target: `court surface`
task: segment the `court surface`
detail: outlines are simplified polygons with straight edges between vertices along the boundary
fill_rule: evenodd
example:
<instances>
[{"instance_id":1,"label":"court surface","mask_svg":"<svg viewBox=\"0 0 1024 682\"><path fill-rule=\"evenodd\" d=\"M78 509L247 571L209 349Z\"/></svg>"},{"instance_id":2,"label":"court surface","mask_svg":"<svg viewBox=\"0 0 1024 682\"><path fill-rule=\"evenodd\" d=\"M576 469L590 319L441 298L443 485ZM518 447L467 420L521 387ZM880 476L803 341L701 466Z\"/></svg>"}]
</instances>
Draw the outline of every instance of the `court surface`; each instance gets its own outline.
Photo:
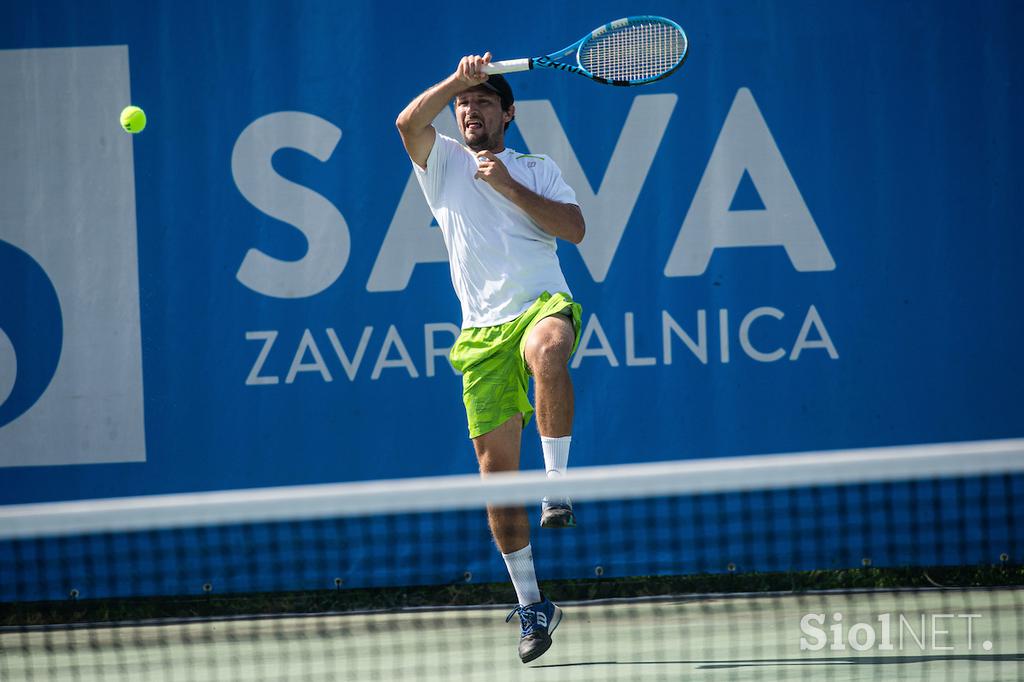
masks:
<instances>
[{"instance_id":1,"label":"court surface","mask_svg":"<svg viewBox=\"0 0 1024 682\"><path fill-rule=\"evenodd\" d=\"M1010 590L834 593L771 596L709 597L567 605L550 652L527 666L516 658L518 620L505 624L506 609L479 608L354 615L245 619L171 624L5 633L0 636L0 678L7 680L368 680L684 680L974 680L1018 682L1024 671L1024 640L1017 610L1020 595ZM876 643L866 650L800 651L801 620L808 612L825 614L824 631L832 625L835 612L842 613L843 637L856 622L872 624ZM890 651L882 650L880 614L891 613ZM869 637L862 625L857 634L862 647Z\"/></svg>"}]
</instances>

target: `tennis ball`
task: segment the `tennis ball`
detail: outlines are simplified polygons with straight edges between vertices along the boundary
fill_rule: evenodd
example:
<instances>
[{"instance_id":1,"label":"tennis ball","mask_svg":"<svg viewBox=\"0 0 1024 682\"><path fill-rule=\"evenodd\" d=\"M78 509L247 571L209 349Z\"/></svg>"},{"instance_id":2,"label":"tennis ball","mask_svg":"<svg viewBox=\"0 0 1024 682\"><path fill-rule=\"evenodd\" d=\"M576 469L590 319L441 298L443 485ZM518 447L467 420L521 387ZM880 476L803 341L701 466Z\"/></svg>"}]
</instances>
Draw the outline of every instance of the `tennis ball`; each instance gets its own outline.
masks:
<instances>
[{"instance_id":1,"label":"tennis ball","mask_svg":"<svg viewBox=\"0 0 1024 682\"><path fill-rule=\"evenodd\" d=\"M145 128L147 121L145 112L140 108L136 106L126 106L120 114L120 122L123 129L128 132L134 134L140 132Z\"/></svg>"}]
</instances>

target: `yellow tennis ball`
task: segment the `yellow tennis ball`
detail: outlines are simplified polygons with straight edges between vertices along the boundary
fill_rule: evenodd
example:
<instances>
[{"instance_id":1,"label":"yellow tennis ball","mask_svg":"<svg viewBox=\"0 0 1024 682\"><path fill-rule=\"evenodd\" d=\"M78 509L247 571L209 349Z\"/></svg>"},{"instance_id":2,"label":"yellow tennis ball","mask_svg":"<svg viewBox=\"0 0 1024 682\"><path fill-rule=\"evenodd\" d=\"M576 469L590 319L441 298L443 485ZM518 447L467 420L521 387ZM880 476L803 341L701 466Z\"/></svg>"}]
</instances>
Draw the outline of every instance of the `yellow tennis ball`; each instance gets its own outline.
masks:
<instances>
[{"instance_id":1,"label":"yellow tennis ball","mask_svg":"<svg viewBox=\"0 0 1024 682\"><path fill-rule=\"evenodd\" d=\"M136 106L126 106L120 114L120 122L123 129L128 132L134 134L140 132L145 128L147 121L145 112L140 108Z\"/></svg>"}]
</instances>

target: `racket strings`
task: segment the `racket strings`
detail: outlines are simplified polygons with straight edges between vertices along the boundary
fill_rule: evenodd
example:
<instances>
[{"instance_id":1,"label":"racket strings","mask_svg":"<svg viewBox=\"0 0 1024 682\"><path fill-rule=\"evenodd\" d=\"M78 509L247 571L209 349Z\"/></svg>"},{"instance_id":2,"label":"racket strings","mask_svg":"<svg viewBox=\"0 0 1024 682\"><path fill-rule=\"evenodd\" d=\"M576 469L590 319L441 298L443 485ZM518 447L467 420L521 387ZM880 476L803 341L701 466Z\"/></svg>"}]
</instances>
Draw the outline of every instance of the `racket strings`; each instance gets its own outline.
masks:
<instances>
[{"instance_id":1,"label":"racket strings","mask_svg":"<svg viewBox=\"0 0 1024 682\"><path fill-rule=\"evenodd\" d=\"M674 26L658 22L646 21L626 25L606 32L587 41L580 49L579 62L582 67L595 76L610 80L637 81L655 78L664 74L678 65L686 50L686 37Z\"/></svg>"}]
</instances>

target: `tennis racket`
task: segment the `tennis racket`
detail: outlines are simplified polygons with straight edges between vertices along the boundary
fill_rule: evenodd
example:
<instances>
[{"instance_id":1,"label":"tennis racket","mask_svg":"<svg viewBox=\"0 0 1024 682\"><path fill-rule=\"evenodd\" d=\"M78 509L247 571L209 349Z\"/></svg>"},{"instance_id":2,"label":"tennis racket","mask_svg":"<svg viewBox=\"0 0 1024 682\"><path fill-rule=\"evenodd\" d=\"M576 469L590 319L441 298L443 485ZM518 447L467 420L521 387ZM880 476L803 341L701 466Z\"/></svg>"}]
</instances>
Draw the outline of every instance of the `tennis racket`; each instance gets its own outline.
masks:
<instances>
[{"instance_id":1,"label":"tennis racket","mask_svg":"<svg viewBox=\"0 0 1024 682\"><path fill-rule=\"evenodd\" d=\"M552 68L582 75L600 83L622 86L642 85L665 78L682 65L688 53L688 42L684 31L678 24L666 18L654 16L635 16L620 19L601 26L569 47L545 56L494 62L484 66L484 72L490 74L510 73L538 68ZM576 55L576 64L562 61Z\"/></svg>"}]
</instances>

